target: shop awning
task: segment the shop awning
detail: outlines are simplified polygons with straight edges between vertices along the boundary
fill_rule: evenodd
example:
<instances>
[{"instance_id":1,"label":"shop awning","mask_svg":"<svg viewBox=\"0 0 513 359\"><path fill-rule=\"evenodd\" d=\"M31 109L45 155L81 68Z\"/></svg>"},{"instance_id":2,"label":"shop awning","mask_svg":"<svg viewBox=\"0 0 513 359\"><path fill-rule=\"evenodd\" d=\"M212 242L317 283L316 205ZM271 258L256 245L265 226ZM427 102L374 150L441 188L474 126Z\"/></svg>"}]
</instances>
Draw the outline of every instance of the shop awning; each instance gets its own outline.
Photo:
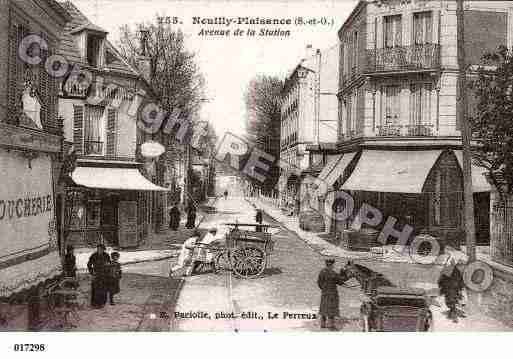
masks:
<instances>
[{"instance_id":1,"label":"shop awning","mask_svg":"<svg viewBox=\"0 0 513 359\"><path fill-rule=\"evenodd\" d=\"M324 180L326 185L328 186L332 186L343 173L346 168L355 156L356 152L350 152L352 153L347 153L342 155L342 156L337 162L333 168L328 174Z\"/></svg>"},{"instance_id":2,"label":"shop awning","mask_svg":"<svg viewBox=\"0 0 513 359\"><path fill-rule=\"evenodd\" d=\"M77 167L71 175L72 179L76 184L91 188L118 190L152 191L170 191L167 189L156 185L148 180L135 168L116 168L94 167Z\"/></svg>"},{"instance_id":3,"label":"shop awning","mask_svg":"<svg viewBox=\"0 0 513 359\"><path fill-rule=\"evenodd\" d=\"M486 179L485 174L487 170L483 168L476 165L472 164L471 168L472 172L472 184L473 192L487 192L491 191L491 186ZM460 150L455 150L454 152L461 167L463 169L463 164L462 151Z\"/></svg>"},{"instance_id":4,"label":"shop awning","mask_svg":"<svg viewBox=\"0 0 513 359\"><path fill-rule=\"evenodd\" d=\"M349 190L369 191L378 192L413 193L421 193L425 181L431 169L442 152L442 150L406 151L394 151L364 150L358 163L355 169L348 180L343 184L342 189Z\"/></svg>"}]
</instances>

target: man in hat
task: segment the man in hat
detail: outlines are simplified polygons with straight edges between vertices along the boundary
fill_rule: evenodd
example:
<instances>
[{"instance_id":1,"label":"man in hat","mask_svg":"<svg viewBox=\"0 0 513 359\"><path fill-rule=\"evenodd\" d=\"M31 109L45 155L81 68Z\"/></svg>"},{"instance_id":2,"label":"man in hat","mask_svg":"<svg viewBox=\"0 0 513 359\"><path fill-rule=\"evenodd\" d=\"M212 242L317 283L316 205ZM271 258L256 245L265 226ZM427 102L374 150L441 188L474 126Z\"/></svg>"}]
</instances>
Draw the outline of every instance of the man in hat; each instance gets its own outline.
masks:
<instances>
[{"instance_id":1,"label":"man in hat","mask_svg":"<svg viewBox=\"0 0 513 359\"><path fill-rule=\"evenodd\" d=\"M340 315L339 308L339 296L337 286L345 283L348 279L347 275L342 268L339 274L335 272L334 267L335 260L331 258L325 261L326 267L321 270L318 276L317 284L321 291L321 298L319 312L321 322L320 324L321 328L328 328L332 330L336 330L334 319Z\"/></svg>"}]
</instances>

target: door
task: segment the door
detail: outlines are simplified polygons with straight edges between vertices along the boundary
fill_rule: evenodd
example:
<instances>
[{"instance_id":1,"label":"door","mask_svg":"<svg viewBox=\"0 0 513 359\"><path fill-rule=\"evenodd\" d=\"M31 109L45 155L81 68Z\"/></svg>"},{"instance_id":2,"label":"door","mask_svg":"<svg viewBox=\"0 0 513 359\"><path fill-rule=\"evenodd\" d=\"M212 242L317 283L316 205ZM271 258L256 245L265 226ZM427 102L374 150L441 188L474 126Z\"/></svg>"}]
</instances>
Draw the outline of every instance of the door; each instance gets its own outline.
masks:
<instances>
[{"instance_id":1,"label":"door","mask_svg":"<svg viewBox=\"0 0 513 359\"><path fill-rule=\"evenodd\" d=\"M118 208L118 215L119 237L119 245L121 248L132 247L136 247L138 244L138 235L137 212L137 201L120 201Z\"/></svg>"}]
</instances>

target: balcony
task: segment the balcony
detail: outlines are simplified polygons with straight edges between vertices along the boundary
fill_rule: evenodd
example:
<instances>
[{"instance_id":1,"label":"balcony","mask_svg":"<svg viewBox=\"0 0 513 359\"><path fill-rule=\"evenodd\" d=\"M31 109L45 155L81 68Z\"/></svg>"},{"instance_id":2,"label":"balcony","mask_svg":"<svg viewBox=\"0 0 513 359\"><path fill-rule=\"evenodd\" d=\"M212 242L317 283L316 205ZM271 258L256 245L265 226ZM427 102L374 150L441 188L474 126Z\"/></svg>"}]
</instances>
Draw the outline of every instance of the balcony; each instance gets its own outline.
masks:
<instances>
[{"instance_id":1,"label":"balcony","mask_svg":"<svg viewBox=\"0 0 513 359\"><path fill-rule=\"evenodd\" d=\"M428 137L434 135L433 130L433 125L429 124L421 124L417 125L387 125L377 126L376 136L391 137L401 136L408 137Z\"/></svg>"},{"instance_id":2,"label":"balcony","mask_svg":"<svg viewBox=\"0 0 513 359\"><path fill-rule=\"evenodd\" d=\"M97 141L84 141L84 154L87 155L103 155L103 142Z\"/></svg>"},{"instance_id":3,"label":"balcony","mask_svg":"<svg viewBox=\"0 0 513 359\"><path fill-rule=\"evenodd\" d=\"M440 67L440 46L437 44L426 44L422 45L417 45L367 50L365 73L396 72L420 71L436 69Z\"/></svg>"}]
</instances>

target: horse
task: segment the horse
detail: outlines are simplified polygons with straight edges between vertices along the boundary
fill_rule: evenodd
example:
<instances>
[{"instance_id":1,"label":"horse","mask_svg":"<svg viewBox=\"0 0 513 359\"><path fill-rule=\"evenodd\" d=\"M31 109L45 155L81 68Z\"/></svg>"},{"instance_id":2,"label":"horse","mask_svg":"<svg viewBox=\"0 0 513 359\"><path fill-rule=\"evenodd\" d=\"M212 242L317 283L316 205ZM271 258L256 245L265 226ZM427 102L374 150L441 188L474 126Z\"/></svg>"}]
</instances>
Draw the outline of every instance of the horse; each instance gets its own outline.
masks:
<instances>
[{"instance_id":1,"label":"horse","mask_svg":"<svg viewBox=\"0 0 513 359\"><path fill-rule=\"evenodd\" d=\"M353 261L348 261L344 268L348 279L355 278L359 282L361 289L364 293L369 294L381 286L386 286L395 287L397 286L393 283L382 274L362 265L354 263Z\"/></svg>"}]
</instances>

